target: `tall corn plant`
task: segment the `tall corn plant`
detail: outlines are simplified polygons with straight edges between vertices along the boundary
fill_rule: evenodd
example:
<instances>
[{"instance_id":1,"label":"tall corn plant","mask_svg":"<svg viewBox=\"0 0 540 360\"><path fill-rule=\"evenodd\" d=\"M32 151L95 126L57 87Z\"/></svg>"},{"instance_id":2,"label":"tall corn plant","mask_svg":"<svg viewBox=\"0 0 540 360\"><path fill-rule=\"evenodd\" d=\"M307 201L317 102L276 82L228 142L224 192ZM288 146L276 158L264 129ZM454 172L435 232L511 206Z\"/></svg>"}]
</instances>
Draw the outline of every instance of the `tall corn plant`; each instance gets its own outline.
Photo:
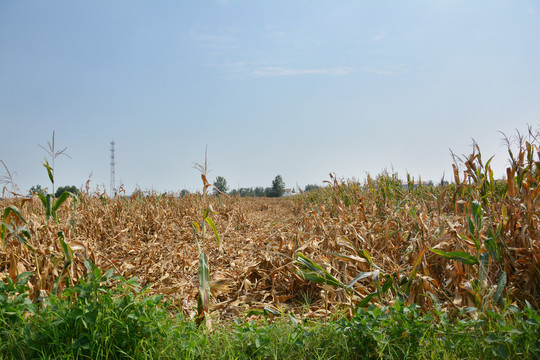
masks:
<instances>
[{"instance_id":1,"label":"tall corn plant","mask_svg":"<svg viewBox=\"0 0 540 360\"><path fill-rule=\"evenodd\" d=\"M47 144L47 148L38 144L50 157L51 163L46 157L43 165L47 171L48 176L52 187L52 193L45 194L39 193L36 194L39 198L44 208L46 220L48 226L51 217L56 224L61 224L58 215L58 211L68 198L78 199L76 195L67 191L63 192L58 198L55 198L55 162L58 157L62 155L72 158L66 152L67 146L61 150L57 150L55 144L55 133L53 130L52 139ZM72 270L73 260L73 252L62 231L58 231L57 234L64 259L64 265L62 271L55 281L52 291L56 294L62 279L66 279L66 285L72 284L72 278L68 275L70 270ZM39 289L42 286L40 280Z\"/></svg>"},{"instance_id":2,"label":"tall corn plant","mask_svg":"<svg viewBox=\"0 0 540 360\"><path fill-rule=\"evenodd\" d=\"M53 131L52 137L51 141L47 141L47 148L39 144L37 145L40 147L51 157L51 161L52 165L49 165L48 159L45 159L45 163L43 165L47 169L49 177L51 181L52 185L52 193L55 194L54 180L55 162L56 158L62 155L69 157L67 158L71 158L65 151L67 150L67 146L61 150L56 150L55 143L55 132Z\"/></svg>"},{"instance_id":3,"label":"tall corn plant","mask_svg":"<svg viewBox=\"0 0 540 360\"><path fill-rule=\"evenodd\" d=\"M43 282L41 277L40 264L36 251L30 243L31 235L30 231L25 227L26 221L23 217L18 208L14 206L8 206L2 212L2 217L0 227L0 238L4 248L9 246L10 250L10 277L14 280L20 271L19 268L24 267L18 258L24 255L24 251L29 250L32 254L34 259L35 273L35 278L37 281L36 293L42 290ZM59 225L58 211L61 206L70 196L76 198L74 194L67 192L63 193L57 200L54 196L54 166L56 158L62 155L68 156L65 152L66 148L60 150L56 150L55 143L55 134L53 130L52 140L48 144L48 148L41 146L51 158L52 166L50 164L48 159L43 163L52 185L53 193L45 195L40 193L37 194L44 208L47 226L51 217ZM64 254L64 270L55 283L55 291L59 282L72 262L73 252L63 238L63 233L59 231L60 247ZM8 170L8 177L2 181L13 183L12 175ZM29 201L31 199L23 199L22 202ZM18 241L10 241L15 238Z\"/></svg>"},{"instance_id":4,"label":"tall corn plant","mask_svg":"<svg viewBox=\"0 0 540 360\"><path fill-rule=\"evenodd\" d=\"M198 275L199 290L198 291L198 312L197 321L199 325L204 322L207 327L211 326L210 320L207 316L209 311L210 299L210 284L208 260L200 245L197 233L199 233L204 242L206 239L206 229L205 224L209 225L213 231L219 246L221 246L218 233L212 218L209 216L211 211L211 206L206 207L206 199L209 188L213 186L207 179L208 168L207 155L207 147L205 150L205 161L203 165L194 162L194 168L200 171L203 184L203 191L202 195L203 205L203 210L201 222L193 221L192 228L198 251L199 256Z\"/></svg>"},{"instance_id":5,"label":"tall corn plant","mask_svg":"<svg viewBox=\"0 0 540 360\"><path fill-rule=\"evenodd\" d=\"M70 197L77 198L75 194L66 191L57 199L55 199L55 179L54 175L55 171L55 162L57 157L63 155L71 158L66 152L67 147L61 150L56 150L55 143L55 133L53 130L52 140L47 143L48 147L46 148L43 146L38 144L51 158L51 165L47 157L42 165L46 168L49 179L51 181L52 193L47 194L37 193L38 196L45 210L47 224L51 216L58 224L59 222L57 212L61 205Z\"/></svg>"}]
</instances>

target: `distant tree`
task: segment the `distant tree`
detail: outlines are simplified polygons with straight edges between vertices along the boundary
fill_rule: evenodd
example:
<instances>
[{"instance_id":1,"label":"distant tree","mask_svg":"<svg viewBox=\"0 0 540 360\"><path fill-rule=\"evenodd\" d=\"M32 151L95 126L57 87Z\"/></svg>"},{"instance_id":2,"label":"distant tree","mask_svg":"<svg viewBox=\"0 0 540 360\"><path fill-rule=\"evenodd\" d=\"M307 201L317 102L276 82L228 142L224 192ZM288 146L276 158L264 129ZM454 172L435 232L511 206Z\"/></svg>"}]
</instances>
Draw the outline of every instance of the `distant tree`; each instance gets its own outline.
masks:
<instances>
[{"instance_id":1,"label":"distant tree","mask_svg":"<svg viewBox=\"0 0 540 360\"><path fill-rule=\"evenodd\" d=\"M265 194L265 189L262 187L256 187L254 190L254 195L257 197L263 197L267 194Z\"/></svg>"},{"instance_id":2,"label":"distant tree","mask_svg":"<svg viewBox=\"0 0 540 360\"><path fill-rule=\"evenodd\" d=\"M184 189L180 191L180 196L183 197L191 193L188 191L190 190Z\"/></svg>"},{"instance_id":3,"label":"distant tree","mask_svg":"<svg viewBox=\"0 0 540 360\"><path fill-rule=\"evenodd\" d=\"M280 197L283 195L285 188L285 184L281 176L282 175L277 175L273 181L272 182L272 186L268 194L266 195L269 197Z\"/></svg>"},{"instance_id":4,"label":"distant tree","mask_svg":"<svg viewBox=\"0 0 540 360\"><path fill-rule=\"evenodd\" d=\"M28 196L32 196L35 194L41 194L45 195L47 194L47 190L42 188L41 185L33 185L29 190Z\"/></svg>"},{"instance_id":5,"label":"distant tree","mask_svg":"<svg viewBox=\"0 0 540 360\"><path fill-rule=\"evenodd\" d=\"M214 182L213 184L215 188L214 189L214 194L225 193L227 193L229 189L227 182L225 178L221 176L218 176Z\"/></svg>"},{"instance_id":6,"label":"distant tree","mask_svg":"<svg viewBox=\"0 0 540 360\"><path fill-rule=\"evenodd\" d=\"M237 191L239 191L239 195L242 197L250 197L254 196L254 192L253 188L241 188Z\"/></svg>"},{"instance_id":7,"label":"distant tree","mask_svg":"<svg viewBox=\"0 0 540 360\"><path fill-rule=\"evenodd\" d=\"M319 189L320 187L318 185L314 184L308 184L307 186L306 184L304 191L306 192Z\"/></svg>"},{"instance_id":8,"label":"distant tree","mask_svg":"<svg viewBox=\"0 0 540 360\"><path fill-rule=\"evenodd\" d=\"M67 191L72 193L76 195L80 192L79 191L77 187L73 185L74 186L62 186L57 189L55 193L55 197L59 198L62 194L63 193Z\"/></svg>"},{"instance_id":9,"label":"distant tree","mask_svg":"<svg viewBox=\"0 0 540 360\"><path fill-rule=\"evenodd\" d=\"M231 196L250 197L272 197L274 193L271 187L266 188L262 187L254 187L256 188L251 187L249 188L245 187L245 188L234 189L227 193ZM284 188L284 183L283 185L283 190Z\"/></svg>"}]
</instances>

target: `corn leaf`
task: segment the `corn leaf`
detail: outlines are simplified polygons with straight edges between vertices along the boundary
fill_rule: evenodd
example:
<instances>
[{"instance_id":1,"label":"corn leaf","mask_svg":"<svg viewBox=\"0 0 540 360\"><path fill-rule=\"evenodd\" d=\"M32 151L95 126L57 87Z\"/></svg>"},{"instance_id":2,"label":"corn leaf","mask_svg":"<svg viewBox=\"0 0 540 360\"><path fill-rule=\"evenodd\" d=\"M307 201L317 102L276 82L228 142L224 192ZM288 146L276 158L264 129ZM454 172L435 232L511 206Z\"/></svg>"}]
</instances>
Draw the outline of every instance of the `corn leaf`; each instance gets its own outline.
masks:
<instances>
[{"instance_id":1,"label":"corn leaf","mask_svg":"<svg viewBox=\"0 0 540 360\"><path fill-rule=\"evenodd\" d=\"M367 306L373 297L378 296L379 296L379 294L378 292L374 292L374 293L368 295L359 303L358 307L363 307Z\"/></svg>"},{"instance_id":2,"label":"corn leaf","mask_svg":"<svg viewBox=\"0 0 540 360\"><path fill-rule=\"evenodd\" d=\"M219 235L217 231L216 227L213 221L210 217L206 217L205 220L210 226L211 227L213 231L215 236L218 243L218 247L220 244L220 240Z\"/></svg>"},{"instance_id":3,"label":"corn leaf","mask_svg":"<svg viewBox=\"0 0 540 360\"><path fill-rule=\"evenodd\" d=\"M503 291L506 286L507 282L507 277L506 272L502 271L498 279L497 284L496 291L494 295L494 299L495 303L500 303L502 299L502 297Z\"/></svg>"},{"instance_id":4,"label":"corn leaf","mask_svg":"<svg viewBox=\"0 0 540 360\"><path fill-rule=\"evenodd\" d=\"M497 244L494 240L493 238L489 237L484 242L486 249L489 251L489 255L494 259L500 262L500 255L499 248Z\"/></svg>"},{"instance_id":5,"label":"corn leaf","mask_svg":"<svg viewBox=\"0 0 540 360\"><path fill-rule=\"evenodd\" d=\"M346 289L351 289L357 281L372 276L373 273L371 272L360 272L346 287Z\"/></svg>"},{"instance_id":6,"label":"corn leaf","mask_svg":"<svg viewBox=\"0 0 540 360\"><path fill-rule=\"evenodd\" d=\"M31 234L29 230L24 227L19 227L16 229L17 237L18 238L20 243L26 246L32 250L34 249L28 244L28 240L30 240L31 236Z\"/></svg>"},{"instance_id":7,"label":"corn leaf","mask_svg":"<svg viewBox=\"0 0 540 360\"><path fill-rule=\"evenodd\" d=\"M476 201L472 201L472 213L475 225L477 231L480 232L480 231L482 224L482 219L483 211L480 203Z\"/></svg>"},{"instance_id":8,"label":"corn leaf","mask_svg":"<svg viewBox=\"0 0 540 360\"><path fill-rule=\"evenodd\" d=\"M346 286L340 281L331 275L331 274L316 263L302 254L298 253L295 259L301 271L301 275L306 279L314 282L326 284L342 288L346 288Z\"/></svg>"},{"instance_id":9,"label":"corn leaf","mask_svg":"<svg viewBox=\"0 0 540 360\"><path fill-rule=\"evenodd\" d=\"M54 184L54 181L53 170L50 166L47 160L46 160L44 164L42 164L47 170L49 178L52 184Z\"/></svg>"},{"instance_id":10,"label":"corn leaf","mask_svg":"<svg viewBox=\"0 0 540 360\"><path fill-rule=\"evenodd\" d=\"M386 280L382 287L381 292L383 294L384 294L391 288L393 284L393 280L391 276L392 275L387 274L383 276Z\"/></svg>"},{"instance_id":11,"label":"corn leaf","mask_svg":"<svg viewBox=\"0 0 540 360\"><path fill-rule=\"evenodd\" d=\"M267 312L263 309L255 308L257 309L251 309L247 311L247 316L253 316L251 315L260 316L267 316Z\"/></svg>"},{"instance_id":12,"label":"corn leaf","mask_svg":"<svg viewBox=\"0 0 540 360\"><path fill-rule=\"evenodd\" d=\"M55 213L59 208L70 196L74 198L76 198L76 195L70 192L66 191L65 190L55 202L52 207L51 210Z\"/></svg>"},{"instance_id":13,"label":"corn leaf","mask_svg":"<svg viewBox=\"0 0 540 360\"><path fill-rule=\"evenodd\" d=\"M201 249L200 244L199 244L196 231L197 231L196 228L200 229L200 228L197 222L194 221L192 224L192 227L194 238L196 242L197 247L199 255L200 256L202 252Z\"/></svg>"},{"instance_id":14,"label":"corn leaf","mask_svg":"<svg viewBox=\"0 0 540 360\"><path fill-rule=\"evenodd\" d=\"M61 247L64 254L64 264L62 272L59 274L54 283L53 289L53 293L56 295L58 291L58 288L61 280L66 273L68 268L71 264L73 259L73 252L70 247L65 241L63 232L59 231L57 234L60 240Z\"/></svg>"},{"instance_id":15,"label":"corn leaf","mask_svg":"<svg viewBox=\"0 0 540 360\"><path fill-rule=\"evenodd\" d=\"M19 210L16 206L9 206L5 208L3 212L2 218L4 222L8 219L9 215L13 213L14 214L19 218L22 222L27 223L23 216L21 214Z\"/></svg>"},{"instance_id":16,"label":"corn leaf","mask_svg":"<svg viewBox=\"0 0 540 360\"><path fill-rule=\"evenodd\" d=\"M198 315L202 317L208 312L210 291L209 270L208 265L207 258L205 253L201 253L199 257L198 277L199 283L199 301Z\"/></svg>"},{"instance_id":17,"label":"corn leaf","mask_svg":"<svg viewBox=\"0 0 540 360\"><path fill-rule=\"evenodd\" d=\"M360 256L364 258L368 261L371 266L373 263L372 259L370 255L367 251L367 250L364 249L358 253L359 255Z\"/></svg>"},{"instance_id":18,"label":"corn leaf","mask_svg":"<svg viewBox=\"0 0 540 360\"><path fill-rule=\"evenodd\" d=\"M489 264L489 254L487 253L482 253L479 258L479 276L480 280L482 283L486 280L488 272Z\"/></svg>"},{"instance_id":19,"label":"corn leaf","mask_svg":"<svg viewBox=\"0 0 540 360\"><path fill-rule=\"evenodd\" d=\"M469 217L467 218L468 222L469 233L470 233L472 237L474 237L475 231L475 227L473 222L471 218Z\"/></svg>"},{"instance_id":20,"label":"corn leaf","mask_svg":"<svg viewBox=\"0 0 540 360\"><path fill-rule=\"evenodd\" d=\"M422 258L425 253L426 249L423 249L415 261L413 268L409 277L409 280L407 284L406 291L405 291L407 295L409 294L412 283L416 275L418 268L421 263Z\"/></svg>"},{"instance_id":21,"label":"corn leaf","mask_svg":"<svg viewBox=\"0 0 540 360\"><path fill-rule=\"evenodd\" d=\"M5 239L6 235L6 224L2 223L0 227L0 239L3 240Z\"/></svg>"},{"instance_id":22,"label":"corn leaf","mask_svg":"<svg viewBox=\"0 0 540 360\"><path fill-rule=\"evenodd\" d=\"M11 236L11 235L6 237L6 230L10 230L8 231L12 234L15 233L15 229L10 226L9 224L3 223L2 224L0 232L1 235L4 240L4 246L7 244Z\"/></svg>"},{"instance_id":23,"label":"corn leaf","mask_svg":"<svg viewBox=\"0 0 540 360\"><path fill-rule=\"evenodd\" d=\"M265 306L264 309L265 312L268 313L269 313L275 316L281 316L282 314L281 312L274 308L270 306Z\"/></svg>"},{"instance_id":24,"label":"corn leaf","mask_svg":"<svg viewBox=\"0 0 540 360\"><path fill-rule=\"evenodd\" d=\"M67 242L65 242L65 237L62 231L58 231L58 236L60 240L62 250L64 254L65 260L67 265L65 265L66 267L70 265L73 260L73 252L71 248Z\"/></svg>"},{"instance_id":25,"label":"corn leaf","mask_svg":"<svg viewBox=\"0 0 540 360\"><path fill-rule=\"evenodd\" d=\"M463 252L446 252L441 250L430 248L430 252L431 251L436 254L445 258L459 261L466 265L474 265L478 263L478 259L471 255L467 253Z\"/></svg>"},{"instance_id":26,"label":"corn leaf","mask_svg":"<svg viewBox=\"0 0 540 360\"><path fill-rule=\"evenodd\" d=\"M51 194L44 195L44 194L39 193L37 194L41 201L44 207L46 216L46 222L48 223L49 220L52 213L52 211L53 195Z\"/></svg>"}]
</instances>

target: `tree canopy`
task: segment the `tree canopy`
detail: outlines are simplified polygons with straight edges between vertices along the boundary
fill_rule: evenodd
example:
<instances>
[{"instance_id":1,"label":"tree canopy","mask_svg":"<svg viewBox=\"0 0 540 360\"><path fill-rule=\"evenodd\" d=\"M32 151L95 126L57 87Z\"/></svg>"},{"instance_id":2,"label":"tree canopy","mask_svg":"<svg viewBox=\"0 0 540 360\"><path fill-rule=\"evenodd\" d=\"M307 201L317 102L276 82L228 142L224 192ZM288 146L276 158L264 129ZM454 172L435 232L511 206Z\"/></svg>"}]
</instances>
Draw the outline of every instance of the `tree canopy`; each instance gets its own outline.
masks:
<instances>
[{"instance_id":1,"label":"tree canopy","mask_svg":"<svg viewBox=\"0 0 540 360\"><path fill-rule=\"evenodd\" d=\"M218 176L215 180L213 184L214 188L214 194L225 193L225 194L228 192L229 188L227 184L227 182L225 178L221 176Z\"/></svg>"},{"instance_id":2,"label":"tree canopy","mask_svg":"<svg viewBox=\"0 0 540 360\"><path fill-rule=\"evenodd\" d=\"M304 191L306 192L319 189L321 187L315 184L308 184L307 186L306 184Z\"/></svg>"},{"instance_id":3,"label":"tree canopy","mask_svg":"<svg viewBox=\"0 0 540 360\"><path fill-rule=\"evenodd\" d=\"M67 191L77 195L79 192L78 188L76 186L72 185L73 186L62 186L57 189L55 193L55 197L59 198L62 194L63 193Z\"/></svg>"},{"instance_id":4,"label":"tree canopy","mask_svg":"<svg viewBox=\"0 0 540 360\"><path fill-rule=\"evenodd\" d=\"M273 181L272 182L272 188L271 186L269 193L266 195L269 197L280 197L283 195L285 188L285 184L281 176L282 175L277 175Z\"/></svg>"}]
</instances>

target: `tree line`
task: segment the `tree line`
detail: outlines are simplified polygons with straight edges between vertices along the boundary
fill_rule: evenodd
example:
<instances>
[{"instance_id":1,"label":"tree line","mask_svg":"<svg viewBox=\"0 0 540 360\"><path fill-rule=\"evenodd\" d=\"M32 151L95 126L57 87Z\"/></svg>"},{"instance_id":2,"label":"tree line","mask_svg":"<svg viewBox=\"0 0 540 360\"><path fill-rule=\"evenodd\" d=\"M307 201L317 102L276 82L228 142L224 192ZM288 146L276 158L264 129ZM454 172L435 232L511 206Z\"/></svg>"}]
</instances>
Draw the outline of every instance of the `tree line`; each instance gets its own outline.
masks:
<instances>
[{"instance_id":1,"label":"tree line","mask_svg":"<svg viewBox=\"0 0 540 360\"><path fill-rule=\"evenodd\" d=\"M246 187L230 190L225 178L218 175L213 183L215 195L223 194L227 194L231 196L250 197L282 197L285 191L285 183L281 175L277 175L272 182L270 187ZM79 193L79 189L73 185L71 186L62 186L57 189L54 194L57 198L61 196L63 192L68 191L76 195ZM29 189L28 196L32 196L35 194L47 195L47 188L44 188L40 185L34 185ZM304 192L319 189L318 185L311 184L305 186ZM180 193L181 197L189 194L189 191L184 189ZM138 188L134 193L135 194L141 192Z\"/></svg>"},{"instance_id":2,"label":"tree line","mask_svg":"<svg viewBox=\"0 0 540 360\"><path fill-rule=\"evenodd\" d=\"M73 186L62 186L56 189L57 190L53 193L56 198L60 197L63 193L67 191L72 193L78 196L79 190L76 186L72 185ZM29 190L28 196L32 196L35 194L40 194L47 195L48 191L47 192L47 188L42 188L42 186L40 185L33 185Z\"/></svg>"},{"instance_id":3,"label":"tree line","mask_svg":"<svg viewBox=\"0 0 540 360\"><path fill-rule=\"evenodd\" d=\"M218 176L213 183L214 187L214 194L227 193L232 196L249 197L279 197L283 196L285 189L285 184L281 176L277 175L273 181L271 187L246 187L230 190L224 177ZM315 190L321 188L317 185L313 184L305 185L304 192ZM292 189L293 193L296 190Z\"/></svg>"},{"instance_id":4,"label":"tree line","mask_svg":"<svg viewBox=\"0 0 540 360\"><path fill-rule=\"evenodd\" d=\"M285 183L282 178L281 175L277 175L273 181L271 187L263 188L265 187L245 188L234 189L229 192L229 188L226 180L224 177L220 176L217 177L213 184L214 188L214 194L218 195L221 193L228 194L232 196L251 197L280 197L284 194L285 190Z\"/></svg>"}]
</instances>

